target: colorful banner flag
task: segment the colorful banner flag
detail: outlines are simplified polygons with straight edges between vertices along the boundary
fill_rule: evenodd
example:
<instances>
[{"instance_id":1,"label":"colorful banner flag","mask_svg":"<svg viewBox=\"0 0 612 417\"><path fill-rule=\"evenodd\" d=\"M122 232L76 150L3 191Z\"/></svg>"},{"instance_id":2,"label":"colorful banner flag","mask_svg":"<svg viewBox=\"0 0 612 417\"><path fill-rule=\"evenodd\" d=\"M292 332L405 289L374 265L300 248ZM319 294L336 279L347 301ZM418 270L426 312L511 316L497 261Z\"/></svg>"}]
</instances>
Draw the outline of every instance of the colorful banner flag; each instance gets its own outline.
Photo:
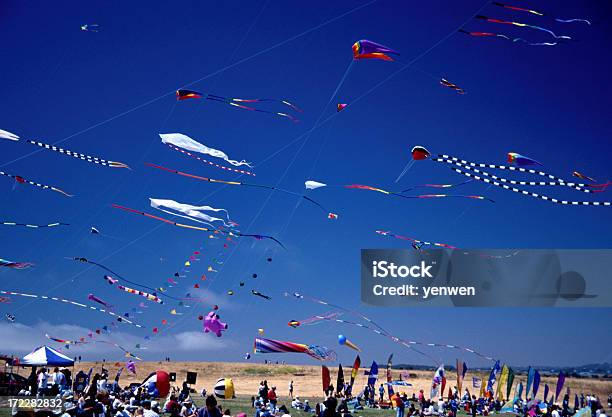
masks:
<instances>
[{"instance_id":1,"label":"colorful banner flag","mask_svg":"<svg viewBox=\"0 0 612 417\"><path fill-rule=\"evenodd\" d=\"M370 370L368 374L369 376L367 381L367 385L374 387L378 378L378 367L377 363L373 360Z\"/></svg>"},{"instance_id":2,"label":"colorful banner flag","mask_svg":"<svg viewBox=\"0 0 612 417\"><path fill-rule=\"evenodd\" d=\"M512 368L510 366L508 369L508 373L506 389L506 398L510 400L510 395L514 380L515 374Z\"/></svg>"},{"instance_id":3,"label":"colorful banner flag","mask_svg":"<svg viewBox=\"0 0 612 417\"><path fill-rule=\"evenodd\" d=\"M544 394L543 401L546 402L547 402L547 398L549 393L549 388L548 384L545 384L544 390Z\"/></svg>"},{"instance_id":4,"label":"colorful banner flag","mask_svg":"<svg viewBox=\"0 0 612 417\"><path fill-rule=\"evenodd\" d=\"M456 361L457 379L457 387L459 395L460 397L462 394L462 386L464 379L465 375L467 372L467 366L465 362L460 362L458 358Z\"/></svg>"},{"instance_id":5,"label":"colorful banner flag","mask_svg":"<svg viewBox=\"0 0 612 417\"><path fill-rule=\"evenodd\" d=\"M331 383L331 378L329 369L324 365L322 365L322 387L325 394L328 390Z\"/></svg>"},{"instance_id":6,"label":"colorful banner flag","mask_svg":"<svg viewBox=\"0 0 612 417\"><path fill-rule=\"evenodd\" d=\"M497 378L497 376L501 369L500 362L501 361L497 360L492 368L488 379L487 386L487 392L489 393L493 393L493 388Z\"/></svg>"},{"instance_id":7,"label":"colorful banner flag","mask_svg":"<svg viewBox=\"0 0 612 417\"><path fill-rule=\"evenodd\" d=\"M339 364L337 379L336 387L336 391L337 393L341 393L344 389L344 378L343 369L341 364Z\"/></svg>"},{"instance_id":8,"label":"colorful banner flag","mask_svg":"<svg viewBox=\"0 0 612 417\"><path fill-rule=\"evenodd\" d=\"M563 372L564 371L560 371L558 377L555 394L555 402L557 401L564 385L565 380L565 376Z\"/></svg>"},{"instance_id":9,"label":"colorful banner flag","mask_svg":"<svg viewBox=\"0 0 612 417\"><path fill-rule=\"evenodd\" d=\"M352 368L350 382L351 392L356 377L360 367L361 363L360 357L361 356L357 355Z\"/></svg>"},{"instance_id":10,"label":"colorful banner flag","mask_svg":"<svg viewBox=\"0 0 612 417\"><path fill-rule=\"evenodd\" d=\"M529 399L530 394L533 381L535 373L535 369L530 366L528 369L527 376L526 390L525 393L526 399Z\"/></svg>"},{"instance_id":11,"label":"colorful banner flag","mask_svg":"<svg viewBox=\"0 0 612 417\"><path fill-rule=\"evenodd\" d=\"M445 376L444 365L440 365L434 374L434 376L432 379L431 395L430 397L432 400L437 397L441 386L445 383ZM443 386L442 388L442 394L443 392Z\"/></svg>"},{"instance_id":12,"label":"colorful banner flag","mask_svg":"<svg viewBox=\"0 0 612 417\"><path fill-rule=\"evenodd\" d=\"M540 374L536 369L534 373L533 390L533 399L535 399L536 398L540 383L541 377L540 379Z\"/></svg>"},{"instance_id":13,"label":"colorful banner flag","mask_svg":"<svg viewBox=\"0 0 612 417\"><path fill-rule=\"evenodd\" d=\"M508 366L504 364L502 368L502 369L498 383L496 393L496 397L501 400L503 401L502 394L502 388L506 383L507 385L508 373Z\"/></svg>"}]
</instances>

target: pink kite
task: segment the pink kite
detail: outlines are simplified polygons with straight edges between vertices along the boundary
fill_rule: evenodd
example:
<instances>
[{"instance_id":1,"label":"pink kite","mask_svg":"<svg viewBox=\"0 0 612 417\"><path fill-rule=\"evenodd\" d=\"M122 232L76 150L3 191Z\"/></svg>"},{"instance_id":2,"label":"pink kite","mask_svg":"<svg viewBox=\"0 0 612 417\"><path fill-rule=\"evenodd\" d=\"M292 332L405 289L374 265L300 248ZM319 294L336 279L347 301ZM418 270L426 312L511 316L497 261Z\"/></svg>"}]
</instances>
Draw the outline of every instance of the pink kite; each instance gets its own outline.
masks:
<instances>
[{"instance_id":1,"label":"pink kite","mask_svg":"<svg viewBox=\"0 0 612 417\"><path fill-rule=\"evenodd\" d=\"M220 320L219 316L214 311L210 311L204 319L204 323L203 325L205 333L211 332L215 333L217 337L222 337L222 331L228 330L228 325Z\"/></svg>"}]
</instances>

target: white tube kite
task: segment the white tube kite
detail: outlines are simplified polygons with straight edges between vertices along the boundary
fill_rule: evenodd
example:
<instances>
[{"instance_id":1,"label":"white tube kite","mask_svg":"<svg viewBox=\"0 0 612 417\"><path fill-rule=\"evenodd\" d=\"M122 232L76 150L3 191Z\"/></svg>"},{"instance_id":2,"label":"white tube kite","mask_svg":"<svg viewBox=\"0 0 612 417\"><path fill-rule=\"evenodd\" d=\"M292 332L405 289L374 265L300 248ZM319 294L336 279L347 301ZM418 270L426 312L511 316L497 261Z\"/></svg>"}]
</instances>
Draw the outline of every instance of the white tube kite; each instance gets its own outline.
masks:
<instances>
[{"instance_id":1,"label":"white tube kite","mask_svg":"<svg viewBox=\"0 0 612 417\"><path fill-rule=\"evenodd\" d=\"M317 181L307 180L309 181L305 181L305 185L306 189L313 190L311 189L316 189L318 188L327 186L327 184L318 182Z\"/></svg>"},{"instance_id":2,"label":"white tube kite","mask_svg":"<svg viewBox=\"0 0 612 417\"><path fill-rule=\"evenodd\" d=\"M20 140L19 139L19 136L7 131L0 129L0 138L5 139L16 141Z\"/></svg>"},{"instance_id":3,"label":"white tube kite","mask_svg":"<svg viewBox=\"0 0 612 417\"><path fill-rule=\"evenodd\" d=\"M234 166L242 166L244 165L252 168L252 165L248 162L244 160L240 161L229 159L228 155L222 151L208 147L183 134L177 133L170 133L168 134L159 134L162 140L162 143L172 145L186 150L200 153L223 159L224 160Z\"/></svg>"},{"instance_id":4,"label":"white tube kite","mask_svg":"<svg viewBox=\"0 0 612 417\"><path fill-rule=\"evenodd\" d=\"M227 227L232 227L234 223L229 220L228 210L215 208L208 206L196 206L180 203L173 200L163 199L158 199L150 198L150 206L165 213L184 218L200 223L206 224L213 227L212 223L216 222L220 222ZM225 212L227 218L225 219L210 216L207 214L203 213L204 211Z\"/></svg>"}]
</instances>

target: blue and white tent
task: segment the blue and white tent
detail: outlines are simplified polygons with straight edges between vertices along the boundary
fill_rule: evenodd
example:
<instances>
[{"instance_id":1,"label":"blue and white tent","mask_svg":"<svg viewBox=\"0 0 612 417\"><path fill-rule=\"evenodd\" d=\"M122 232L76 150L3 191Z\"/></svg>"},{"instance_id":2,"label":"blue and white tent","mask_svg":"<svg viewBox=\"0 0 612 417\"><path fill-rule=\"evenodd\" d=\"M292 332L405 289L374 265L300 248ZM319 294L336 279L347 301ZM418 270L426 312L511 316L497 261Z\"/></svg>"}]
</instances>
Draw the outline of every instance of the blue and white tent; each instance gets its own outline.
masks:
<instances>
[{"instance_id":1,"label":"blue and white tent","mask_svg":"<svg viewBox=\"0 0 612 417\"><path fill-rule=\"evenodd\" d=\"M74 361L70 358L54 349L47 346L42 346L25 356L20 360L20 365L31 366L70 366L74 365Z\"/></svg>"}]
</instances>

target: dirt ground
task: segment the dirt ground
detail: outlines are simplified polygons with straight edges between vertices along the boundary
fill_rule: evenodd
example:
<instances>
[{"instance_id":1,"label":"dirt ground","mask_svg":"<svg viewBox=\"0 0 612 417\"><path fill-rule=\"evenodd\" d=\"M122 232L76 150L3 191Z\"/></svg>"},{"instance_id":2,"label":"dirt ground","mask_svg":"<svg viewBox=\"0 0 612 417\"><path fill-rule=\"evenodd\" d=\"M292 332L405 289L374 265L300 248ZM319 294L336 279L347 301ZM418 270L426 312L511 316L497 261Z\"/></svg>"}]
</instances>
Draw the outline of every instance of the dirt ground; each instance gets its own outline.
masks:
<instances>
[{"instance_id":1,"label":"dirt ground","mask_svg":"<svg viewBox=\"0 0 612 417\"><path fill-rule=\"evenodd\" d=\"M176 385L180 386L184 380L188 371L197 372L197 382L193 387L199 392L204 387L210 393L215 382L220 378L233 378L236 395L256 395L260 381L267 379L269 386L276 386L278 395L283 399L287 397L289 383L292 379L294 383L294 394L302 398L313 398L322 397L321 366L307 365L208 362L137 362L137 374L133 375L124 370L120 382L122 386L135 382L140 382L152 372L159 369L177 373ZM572 393L596 394L604 402L612 391L612 380L566 378L565 386L570 388ZM403 371L397 370L392 371L394 379L399 379L400 373L409 374L407 379L413 387L396 387L401 392L406 392L409 396L421 389L429 396L434 369L430 371L410 370ZM472 387L472 376L486 380L487 374L470 372L466 375L463 387L476 392L480 390ZM101 370L102 362L83 362L75 365L75 373L82 369L86 372L93 366L95 373ZM549 385L551 392L555 389L556 377L543 377L537 397L542 398L545 383ZM366 383L367 377L364 373L365 369L361 369L356 379L354 392L359 392ZM456 372L447 371L447 388L456 386ZM105 368L110 370L112 379L119 366L124 364L106 362ZM330 365L332 384L336 386L337 366ZM521 381L525 384L526 376L520 374L515 377L514 385ZM345 379L350 378L350 364L344 368ZM384 377L386 370L380 369L379 375ZM27 374L28 369L20 371L22 375Z\"/></svg>"}]
</instances>

